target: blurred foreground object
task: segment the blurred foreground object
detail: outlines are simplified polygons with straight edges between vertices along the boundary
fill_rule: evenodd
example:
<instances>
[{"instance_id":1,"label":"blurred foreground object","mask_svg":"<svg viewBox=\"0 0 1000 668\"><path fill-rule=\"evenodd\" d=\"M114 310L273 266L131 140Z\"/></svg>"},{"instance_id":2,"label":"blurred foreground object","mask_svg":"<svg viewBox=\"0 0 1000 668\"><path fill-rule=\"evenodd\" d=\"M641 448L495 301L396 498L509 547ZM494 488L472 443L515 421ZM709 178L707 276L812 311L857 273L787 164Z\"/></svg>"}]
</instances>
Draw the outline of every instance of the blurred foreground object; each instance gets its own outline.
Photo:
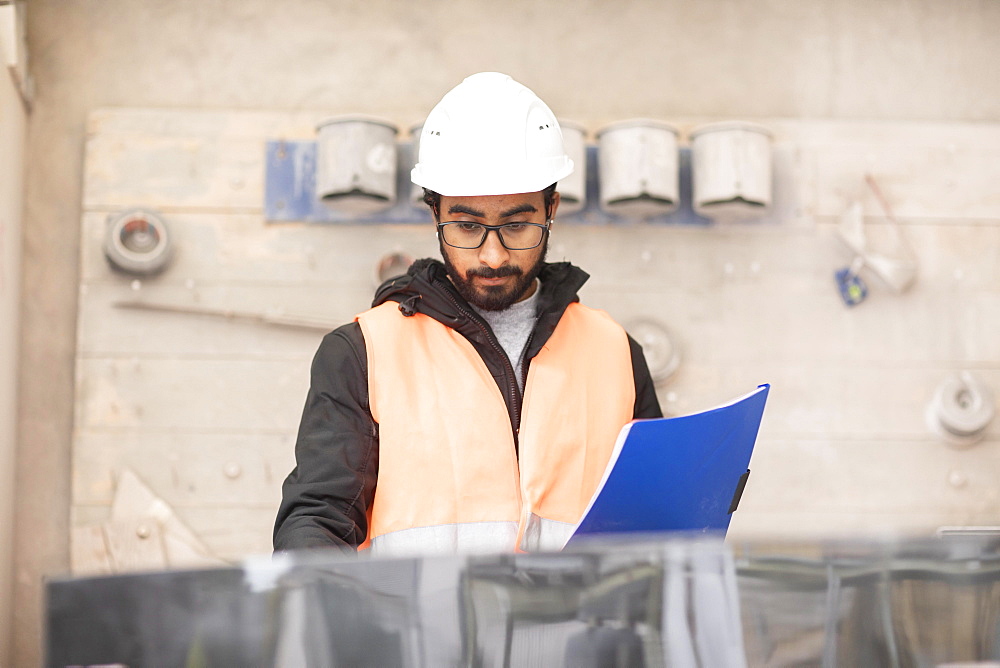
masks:
<instances>
[{"instance_id":1,"label":"blurred foreground object","mask_svg":"<svg viewBox=\"0 0 1000 668\"><path fill-rule=\"evenodd\" d=\"M717 539L686 539L591 542L569 552L387 560L350 558L329 551L280 554L234 568L53 581L48 584L48 664L351 666L530 665L562 666L919 665L1000 659L1000 555L996 539L956 538L877 543L742 545L734 551Z\"/></svg>"}]
</instances>

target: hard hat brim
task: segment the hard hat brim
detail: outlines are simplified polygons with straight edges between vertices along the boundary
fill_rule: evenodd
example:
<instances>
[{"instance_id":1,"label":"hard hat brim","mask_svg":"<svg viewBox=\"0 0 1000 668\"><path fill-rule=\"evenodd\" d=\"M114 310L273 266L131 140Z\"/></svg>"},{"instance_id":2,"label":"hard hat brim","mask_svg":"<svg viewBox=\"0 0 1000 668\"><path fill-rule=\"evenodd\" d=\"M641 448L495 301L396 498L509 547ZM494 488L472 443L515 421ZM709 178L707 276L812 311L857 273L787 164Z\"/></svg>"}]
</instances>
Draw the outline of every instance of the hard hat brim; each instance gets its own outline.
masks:
<instances>
[{"instance_id":1,"label":"hard hat brim","mask_svg":"<svg viewBox=\"0 0 1000 668\"><path fill-rule=\"evenodd\" d=\"M484 196L538 192L569 176L574 170L574 161L567 156L561 156L536 160L516 172L499 178L494 174L484 175L471 168L461 175L456 175L454 170L436 170L431 166L418 163L411 171L411 181L416 185L446 196Z\"/></svg>"}]
</instances>

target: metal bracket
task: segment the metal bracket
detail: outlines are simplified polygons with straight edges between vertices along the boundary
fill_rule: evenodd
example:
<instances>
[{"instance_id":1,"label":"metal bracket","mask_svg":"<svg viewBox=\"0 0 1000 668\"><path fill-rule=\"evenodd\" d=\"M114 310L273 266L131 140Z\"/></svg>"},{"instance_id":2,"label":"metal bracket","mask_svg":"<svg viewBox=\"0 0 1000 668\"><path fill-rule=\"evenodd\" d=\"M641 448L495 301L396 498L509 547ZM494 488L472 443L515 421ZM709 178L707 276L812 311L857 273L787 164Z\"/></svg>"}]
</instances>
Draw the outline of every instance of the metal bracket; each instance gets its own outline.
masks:
<instances>
[{"instance_id":1,"label":"metal bracket","mask_svg":"<svg viewBox=\"0 0 1000 668\"><path fill-rule=\"evenodd\" d=\"M373 216L353 217L333 211L318 200L315 190L316 141L273 140L266 143L265 200L265 219L270 222L284 222L295 221L315 223L352 224L426 224L432 220L427 208L411 199L410 169L415 161L413 142L398 142L397 147L397 201L392 207ZM586 150L587 162L586 207L576 213L560 217L560 222L603 225L617 225L638 222L633 219L610 214L599 207L598 146L588 146ZM679 207L671 213L643 220L648 224L690 225L707 226L712 221L695 213L692 204L691 155L689 147L682 147L679 151Z\"/></svg>"}]
</instances>

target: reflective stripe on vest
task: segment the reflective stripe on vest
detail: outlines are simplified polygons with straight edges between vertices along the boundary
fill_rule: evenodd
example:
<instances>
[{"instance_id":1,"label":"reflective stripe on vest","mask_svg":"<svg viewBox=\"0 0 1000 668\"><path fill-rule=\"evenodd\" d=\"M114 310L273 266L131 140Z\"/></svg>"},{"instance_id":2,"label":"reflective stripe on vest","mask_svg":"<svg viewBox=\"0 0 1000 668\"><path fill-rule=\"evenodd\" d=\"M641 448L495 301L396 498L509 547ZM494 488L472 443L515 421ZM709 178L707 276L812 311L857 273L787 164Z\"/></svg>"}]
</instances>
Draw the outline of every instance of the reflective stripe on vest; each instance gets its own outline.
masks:
<instances>
[{"instance_id":1,"label":"reflective stripe on vest","mask_svg":"<svg viewBox=\"0 0 1000 668\"><path fill-rule=\"evenodd\" d=\"M632 418L635 392L628 341L624 330L604 313L575 303L569 306L546 344L530 364L522 410L518 458L505 401L491 373L470 342L458 332L421 313L405 318L394 303L386 303L358 316L367 347L370 409L379 427L379 472L369 531L373 552L398 554L559 549L564 545L601 479L620 428Z\"/></svg>"}]
</instances>

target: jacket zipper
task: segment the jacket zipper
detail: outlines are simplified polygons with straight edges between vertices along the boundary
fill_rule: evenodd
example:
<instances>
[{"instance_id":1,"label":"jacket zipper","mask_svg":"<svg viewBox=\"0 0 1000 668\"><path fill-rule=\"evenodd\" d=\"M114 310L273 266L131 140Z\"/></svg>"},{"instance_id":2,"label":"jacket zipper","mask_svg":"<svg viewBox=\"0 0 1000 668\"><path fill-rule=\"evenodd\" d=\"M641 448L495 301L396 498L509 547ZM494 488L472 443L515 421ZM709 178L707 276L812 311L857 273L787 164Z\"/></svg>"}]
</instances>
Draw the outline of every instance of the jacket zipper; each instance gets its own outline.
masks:
<instances>
[{"instance_id":1,"label":"jacket zipper","mask_svg":"<svg viewBox=\"0 0 1000 668\"><path fill-rule=\"evenodd\" d=\"M520 407L518 399L519 395L516 379L516 372L509 360L508 356L487 326L474 314L465 309L461 305L449 291L445 289L445 294L457 309L470 320L475 323L486 336L487 340L500 359L503 361L506 373L508 395L511 401L512 434L514 438L516 451L518 447L518 435L520 423Z\"/></svg>"},{"instance_id":2,"label":"jacket zipper","mask_svg":"<svg viewBox=\"0 0 1000 668\"><path fill-rule=\"evenodd\" d=\"M521 367L521 387L526 390L527 386L528 360L527 353L530 348L531 343L534 336L534 331L530 332L522 350Z\"/></svg>"},{"instance_id":3,"label":"jacket zipper","mask_svg":"<svg viewBox=\"0 0 1000 668\"><path fill-rule=\"evenodd\" d=\"M518 471L516 487L519 499L520 515L514 547L515 551L520 552L524 534L532 510L525 505L525 497L520 470L519 443L519 433L521 408L518 400L519 394L516 378L517 371L513 367L506 353L488 327L483 323L479 317L465 309L449 291L445 288L444 293L458 310L481 329L493 349L503 362L508 380L507 387L511 401L512 434L515 448L515 461ZM522 371L526 367L522 361Z\"/></svg>"}]
</instances>

